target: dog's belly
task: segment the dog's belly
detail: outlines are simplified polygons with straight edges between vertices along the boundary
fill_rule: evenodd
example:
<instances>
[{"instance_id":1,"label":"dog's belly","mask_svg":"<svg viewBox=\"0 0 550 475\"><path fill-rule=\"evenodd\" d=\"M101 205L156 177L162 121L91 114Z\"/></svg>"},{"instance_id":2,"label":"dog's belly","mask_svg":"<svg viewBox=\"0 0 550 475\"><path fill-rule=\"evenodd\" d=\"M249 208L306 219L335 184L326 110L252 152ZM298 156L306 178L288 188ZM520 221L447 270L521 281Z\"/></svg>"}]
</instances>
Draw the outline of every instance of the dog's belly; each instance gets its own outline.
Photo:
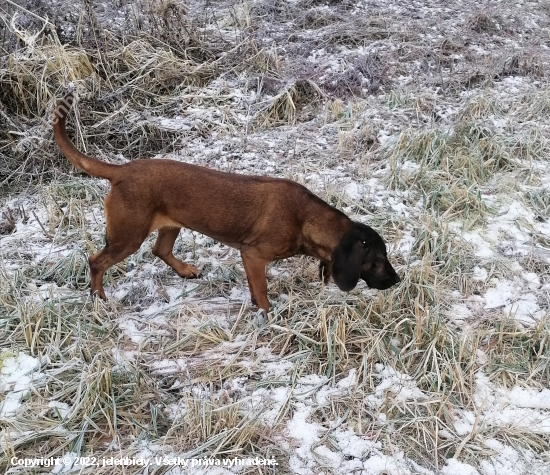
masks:
<instances>
[{"instance_id":1,"label":"dog's belly","mask_svg":"<svg viewBox=\"0 0 550 475\"><path fill-rule=\"evenodd\" d=\"M287 237L283 235L268 236L258 235L250 228L244 228L234 227L230 229L213 229L203 223L189 222L186 220L178 220L166 215L158 214L154 216L149 232L165 227L176 228L185 228L205 235L223 244L241 251L253 248L267 258L274 260L284 259L299 254L309 254L291 237Z\"/></svg>"},{"instance_id":2,"label":"dog's belly","mask_svg":"<svg viewBox=\"0 0 550 475\"><path fill-rule=\"evenodd\" d=\"M166 227L175 228L179 228L184 227L182 224L171 218L168 216L158 214L154 216L149 229L149 234L154 231Z\"/></svg>"},{"instance_id":3,"label":"dog's belly","mask_svg":"<svg viewBox=\"0 0 550 475\"><path fill-rule=\"evenodd\" d=\"M149 234L154 231L165 227L172 228L185 228L205 235L221 243L237 249L241 249L245 245L247 240L245 236L242 235L242 230L234 228L233 229L220 231L211 229L207 226L185 220L178 220L163 214L158 214L153 217L149 230Z\"/></svg>"}]
</instances>

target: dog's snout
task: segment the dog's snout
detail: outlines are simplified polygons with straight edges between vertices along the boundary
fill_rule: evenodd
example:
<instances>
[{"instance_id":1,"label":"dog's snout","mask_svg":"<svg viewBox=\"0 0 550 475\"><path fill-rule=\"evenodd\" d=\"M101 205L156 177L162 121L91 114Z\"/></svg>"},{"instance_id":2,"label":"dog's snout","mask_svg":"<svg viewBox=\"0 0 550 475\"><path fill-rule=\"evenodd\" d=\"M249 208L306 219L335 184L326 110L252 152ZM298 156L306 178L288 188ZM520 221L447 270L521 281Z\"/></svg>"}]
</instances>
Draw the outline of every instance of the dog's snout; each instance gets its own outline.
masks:
<instances>
[{"instance_id":1,"label":"dog's snout","mask_svg":"<svg viewBox=\"0 0 550 475\"><path fill-rule=\"evenodd\" d=\"M386 277L381 284L380 288L381 290L385 290L393 286L401 281L401 279L391 264L388 261L388 267L386 273Z\"/></svg>"},{"instance_id":2,"label":"dog's snout","mask_svg":"<svg viewBox=\"0 0 550 475\"><path fill-rule=\"evenodd\" d=\"M396 284L400 282L401 280L401 279L397 273L395 273L394 278L394 283Z\"/></svg>"},{"instance_id":3,"label":"dog's snout","mask_svg":"<svg viewBox=\"0 0 550 475\"><path fill-rule=\"evenodd\" d=\"M400 281L399 277L397 275L393 277L392 277L382 284L384 285L381 286L381 290L385 290L390 288L396 284Z\"/></svg>"}]
</instances>

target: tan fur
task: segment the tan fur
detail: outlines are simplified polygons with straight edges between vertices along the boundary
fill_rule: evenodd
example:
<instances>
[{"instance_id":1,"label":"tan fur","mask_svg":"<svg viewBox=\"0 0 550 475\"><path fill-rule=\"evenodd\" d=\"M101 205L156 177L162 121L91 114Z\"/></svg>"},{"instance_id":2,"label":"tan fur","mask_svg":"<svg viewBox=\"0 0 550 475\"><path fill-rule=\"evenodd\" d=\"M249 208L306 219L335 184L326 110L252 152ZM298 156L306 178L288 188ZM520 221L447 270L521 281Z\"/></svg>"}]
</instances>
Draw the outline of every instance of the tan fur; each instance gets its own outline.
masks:
<instances>
[{"instance_id":1,"label":"tan fur","mask_svg":"<svg viewBox=\"0 0 550 475\"><path fill-rule=\"evenodd\" d=\"M227 173L171 160L136 160L123 165L112 165L87 156L77 150L68 137L65 125L67 112L73 102L73 96L69 93L56 109L54 124L54 134L60 149L73 165L82 169L93 176L107 178L111 183L111 189L105 200L107 246L90 258L91 292L105 299L102 282L104 271L136 251L153 230L160 229L153 252L184 277L198 277L198 269L174 258L172 248L180 228L184 227L207 235L218 241L240 250L249 284L253 302L265 311L269 310L265 269L266 263L299 254L306 254L321 260L326 280L330 277L331 254L342 238L352 228L352 221L339 211L327 204L304 187L294 182L283 179Z\"/></svg>"}]
</instances>

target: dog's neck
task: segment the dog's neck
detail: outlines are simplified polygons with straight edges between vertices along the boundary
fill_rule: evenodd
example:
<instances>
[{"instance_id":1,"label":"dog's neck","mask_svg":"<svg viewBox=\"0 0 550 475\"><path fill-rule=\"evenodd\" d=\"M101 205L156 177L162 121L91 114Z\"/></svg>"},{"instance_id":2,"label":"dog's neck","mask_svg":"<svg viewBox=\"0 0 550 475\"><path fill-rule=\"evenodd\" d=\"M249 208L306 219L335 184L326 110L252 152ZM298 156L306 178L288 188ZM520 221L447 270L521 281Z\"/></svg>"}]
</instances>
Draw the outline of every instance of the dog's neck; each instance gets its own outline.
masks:
<instances>
[{"instance_id":1,"label":"dog's neck","mask_svg":"<svg viewBox=\"0 0 550 475\"><path fill-rule=\"evenodd\" d=\"M352 226L352 222L346 215L325 203L322 203L323 213L308 213L308 218L303 227L304 250L306 254L326 262L331 262L331 254L342 238L344 234L350 230ZM316 218L322 216L322 220ZM331 209L328 213L327 207Z\"/></svg>"}]
</instances>

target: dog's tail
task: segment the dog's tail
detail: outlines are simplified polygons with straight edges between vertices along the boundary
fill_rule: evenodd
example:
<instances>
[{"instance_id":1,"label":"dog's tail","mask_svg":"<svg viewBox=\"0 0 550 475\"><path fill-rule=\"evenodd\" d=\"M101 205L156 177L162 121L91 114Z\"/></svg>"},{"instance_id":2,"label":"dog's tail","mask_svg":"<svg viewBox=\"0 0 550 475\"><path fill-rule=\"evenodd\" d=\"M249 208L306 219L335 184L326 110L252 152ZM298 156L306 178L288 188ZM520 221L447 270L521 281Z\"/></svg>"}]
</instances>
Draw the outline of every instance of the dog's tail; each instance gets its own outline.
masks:
<instances>
[{"instance_id":1,"label":"dog's tail","mask_svg":"<svg viewBox=\"0 0 550 475\"><path fill-rule=\"evenodd\" d=\"M74 101L74 94L68 93L63 99L59 101L54 112L53 128L56 141L60 149L67 159L76 167L95 177L107 178L111 180L116 175L116 171L121 166L106 163L81 153L73 144L67 135L66 124L66 117Z\"/></svg>"}]
</instances>

